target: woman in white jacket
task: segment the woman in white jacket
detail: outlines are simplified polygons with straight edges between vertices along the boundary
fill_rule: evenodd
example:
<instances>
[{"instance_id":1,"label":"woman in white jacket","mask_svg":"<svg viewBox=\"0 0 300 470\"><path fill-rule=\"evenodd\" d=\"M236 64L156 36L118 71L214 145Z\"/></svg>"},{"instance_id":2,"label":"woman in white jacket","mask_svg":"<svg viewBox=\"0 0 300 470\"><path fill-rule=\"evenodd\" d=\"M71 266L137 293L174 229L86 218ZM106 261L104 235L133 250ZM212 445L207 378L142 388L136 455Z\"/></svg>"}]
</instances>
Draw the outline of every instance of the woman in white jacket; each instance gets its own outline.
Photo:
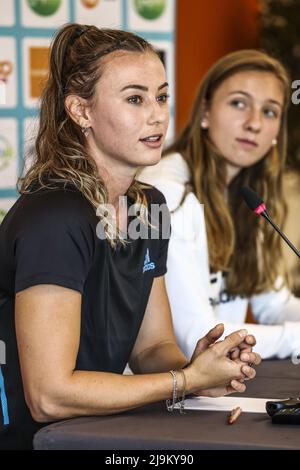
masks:
<instances>
[{"instance_id":1,"label":"woman in white jacket","mask_svg":"<svg viewBox=\"0 0 300 470\"><path fill-rule=\"evenodd\" d=\"M289 79L283 67L278 61L259 51L245 50L229 54L213 65L201 82L190 120L173 145L166 149L164 157L159 164L145 170L140 174L139 179L158 187L164 194L172 214L172 231L168 259L167 288L172 309L174 325L179 345L188 356L192 354L197 340L207 329L221 321L225 323L225 333L244 327L248 303L258 324L246 325L257 338L257 350L263 358L292 356L296 362L300 352L300 299L295 298L288 289L284 270L279 236L264 220L255 216L242 201L241 191L242 185L249 185L262 196L273 219L280 225L284 219L285 211L282 190L282 179L286 150L286 123L289 94Z\"/></svg>"}]
</instances>

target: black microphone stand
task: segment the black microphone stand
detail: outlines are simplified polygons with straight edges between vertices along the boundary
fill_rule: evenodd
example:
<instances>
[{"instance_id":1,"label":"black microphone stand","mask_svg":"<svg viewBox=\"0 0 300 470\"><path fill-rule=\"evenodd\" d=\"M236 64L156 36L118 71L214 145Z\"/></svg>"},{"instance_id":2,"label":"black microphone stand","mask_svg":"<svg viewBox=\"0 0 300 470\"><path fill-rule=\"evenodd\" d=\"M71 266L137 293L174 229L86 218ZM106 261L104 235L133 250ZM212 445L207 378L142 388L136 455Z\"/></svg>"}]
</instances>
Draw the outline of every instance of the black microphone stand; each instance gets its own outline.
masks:
<instances>
[{"instance_id":1,"label":"black microphone stand","mask_svg":"<svg viewBox=\"0 0 300 470\"><path fill-rule=\"evenodd\" d=\"M300 425L300 397L295 398L290 398L285 400L275 401L266 401L266 411L272 419L272 422L278 424L296 424ZM262 206L263 202L261 198L250 188L244 187L242 192L245 201L251 210L254 210L257 214L262 216L267 220L293 251L300 259L300 252L290 241L280 229L273 221L266 210L264 204L263 206L264 210L260 212L256 212L256 209Z\"/></svg>"},{"instance_id":2,"label":"black microphone stand","mask_svg":"<svg viewBox=\"0 0 300 470\"><path fill-rule=\"evenodd\" d=\"M273 227L279 234L298 257L299 259L300 257L300 251L298 250L297 249L286 236L280 229L273 221L266 210L262 212L261 213L261 214Z\"/></svg>"}]
</instances>

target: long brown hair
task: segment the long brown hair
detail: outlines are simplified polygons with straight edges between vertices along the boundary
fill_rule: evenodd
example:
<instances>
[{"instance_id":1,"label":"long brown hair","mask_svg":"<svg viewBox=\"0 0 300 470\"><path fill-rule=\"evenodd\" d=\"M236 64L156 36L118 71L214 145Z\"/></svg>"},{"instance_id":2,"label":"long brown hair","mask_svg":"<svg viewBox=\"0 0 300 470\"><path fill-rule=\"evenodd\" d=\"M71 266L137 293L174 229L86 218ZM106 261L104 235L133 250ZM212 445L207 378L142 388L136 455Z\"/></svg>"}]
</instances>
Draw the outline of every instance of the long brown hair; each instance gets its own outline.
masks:
<instances>
[{"instance_id":1,"label":"long brown hair","mask_svg":"<svg viewBox=\"0 0 300 470\"><path fill-rule=\"evenodd\" d=\"M19 179L19 192L25 194L43 188L54 188L59 184L73 184L97 210L97 214L101 218L106 216L101 213L101 209L108 201L107 190L103 180L98 173L93 157L87 152L86 139L80 127L69 115L65 106L65 100L68 95L73 94L87 100L92 104L95 94L96 85L103 71L101 59L109 54L120 50L141 53L151 52L159 56L151 45L146 41L133 33L111 29L99 29L94 26L74 24L64 25L56 35L52 44L50 56L49 73L41 98L40 119L38 133L35 146L35 161L25 176ZM147 206L146 198L141 184L134 180L126 193L142 208ZM111 244L116 244L112 234L116 232L107 219L105 225L106 235ZM117 240L121 239L117 231Z\"/></svg>"},{"instance_id":2,"label":"long brown hair","mask_svg":"<svg viewBox=\"0 0 300 470\"><path fill-rule=\"evenodd\" d=\"M281 63L261 51L253 50L241 50L227 55L214 64L201 81L193 107L191 118L177 139L164 153L180 152L188 164L190 171L192 188L200 202L204 204L210 266L213 271L221 270L227 273L226 283L228 291L234 295L243 295L247 296L264 291L273 287L276 278L282 268L282 256L280 239L271 227L263 220L255 217L241 200L241 189L243 185L248 185L260 194L266 203L271 216L281 225L284 219L285 208L282 191L282 176L286 155L287 133L286 129L287 119L287 109L289 98L289 79L285 70ZM279 133L277 139L277 145L269 150L262 160L250 167L242 169L228 187L228 202L225 201L226 183L226 175L225 160L209 139L206 130L201 128L204 104L209 103L215 91L225 79L239 71L269 71L281 81L284 94L284 105Z\"/></svg>"}]
</instances>

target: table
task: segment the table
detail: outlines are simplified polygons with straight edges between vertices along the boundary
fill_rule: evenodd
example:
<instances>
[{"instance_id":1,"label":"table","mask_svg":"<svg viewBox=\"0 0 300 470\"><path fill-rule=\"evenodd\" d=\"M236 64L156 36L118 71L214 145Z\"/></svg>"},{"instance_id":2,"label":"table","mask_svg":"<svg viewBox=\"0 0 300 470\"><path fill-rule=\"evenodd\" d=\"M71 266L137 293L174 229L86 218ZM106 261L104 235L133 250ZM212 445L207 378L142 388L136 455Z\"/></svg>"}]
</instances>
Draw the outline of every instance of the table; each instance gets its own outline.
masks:
<instances>
[{"instance_id":1,"label":"table","mask_svg":"<svg viewBox=\"0 0 300 470\"><path fill-rule=\"evenodd\" d=\"M186 414L182 415L178 412L168 413L164 402L150 405L118 415L97 417L87 417L70 419L48 425L39 431L34 437L34 448L39 450L52 449L72 449L139 450L169 450L224 449L300 449L300 426L272 424L270 417L266 414L243 413L235 424L230 426L226 422L227 412L213 411L199 411L187 410ZM257 369L257 379L248 382L247 391L243 396L266 398L287 398L291 396L296 397L300 395L300 365L295 365L289 360L269 360L262 363Z\"/></svg>"}]
</instances>

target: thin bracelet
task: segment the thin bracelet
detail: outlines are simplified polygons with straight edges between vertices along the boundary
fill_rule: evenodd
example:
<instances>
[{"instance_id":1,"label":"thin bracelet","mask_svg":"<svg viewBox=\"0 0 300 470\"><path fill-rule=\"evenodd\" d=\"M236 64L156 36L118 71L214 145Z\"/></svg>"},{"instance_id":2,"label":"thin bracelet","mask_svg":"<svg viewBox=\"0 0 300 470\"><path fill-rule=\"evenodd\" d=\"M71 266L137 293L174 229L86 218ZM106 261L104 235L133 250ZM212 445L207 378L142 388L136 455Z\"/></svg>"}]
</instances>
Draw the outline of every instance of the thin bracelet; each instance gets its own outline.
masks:
<instances>
[{"instance_id":1,"label":"thin bracelet","mask_svg":"<svg viewBox=\"0 0 300 470\"><path fill-rule=\"evenodd\" d=\"M171 370L168 372L172 375L173 381L173 386L172 399L172 403L170 399L166 400L166 406L168 411L171 412L173 411L177 401L177 380L176 371L172 370Z\"/></svg>"},{"instance_id":2,"label":"thin bracelet","mask_svg":"<svg viewBox=\"0 0 300 470\"><path fill-rule=\"evenodd\" d=\"M179 401L179 406L180 414L185 414L185 404L186 386L186 377L183 369L181 369L178 371L182 374L183 378L183 388L181 398Z\"/></svg>"},{"instance_id":3,"label":"thin bracelet","mask_svg":"<svg viewBox=\"0 0 300 470\"><path fill-rule=\"evenodd\" d=\"M170 399L166 400L166 405L167 409L169 412L173 412L176 405L178 402L180 414L184 414L185 412L185 405L186 383L186 377L184 372L182 368L177 371L172 370L168 371L171 373L173 380L173 385L172 402ZM177 399L177 377L176 373L178 372L181 373L183 378L183 388L181 396L181 398Z\"/></svg>"}]
</instances>

